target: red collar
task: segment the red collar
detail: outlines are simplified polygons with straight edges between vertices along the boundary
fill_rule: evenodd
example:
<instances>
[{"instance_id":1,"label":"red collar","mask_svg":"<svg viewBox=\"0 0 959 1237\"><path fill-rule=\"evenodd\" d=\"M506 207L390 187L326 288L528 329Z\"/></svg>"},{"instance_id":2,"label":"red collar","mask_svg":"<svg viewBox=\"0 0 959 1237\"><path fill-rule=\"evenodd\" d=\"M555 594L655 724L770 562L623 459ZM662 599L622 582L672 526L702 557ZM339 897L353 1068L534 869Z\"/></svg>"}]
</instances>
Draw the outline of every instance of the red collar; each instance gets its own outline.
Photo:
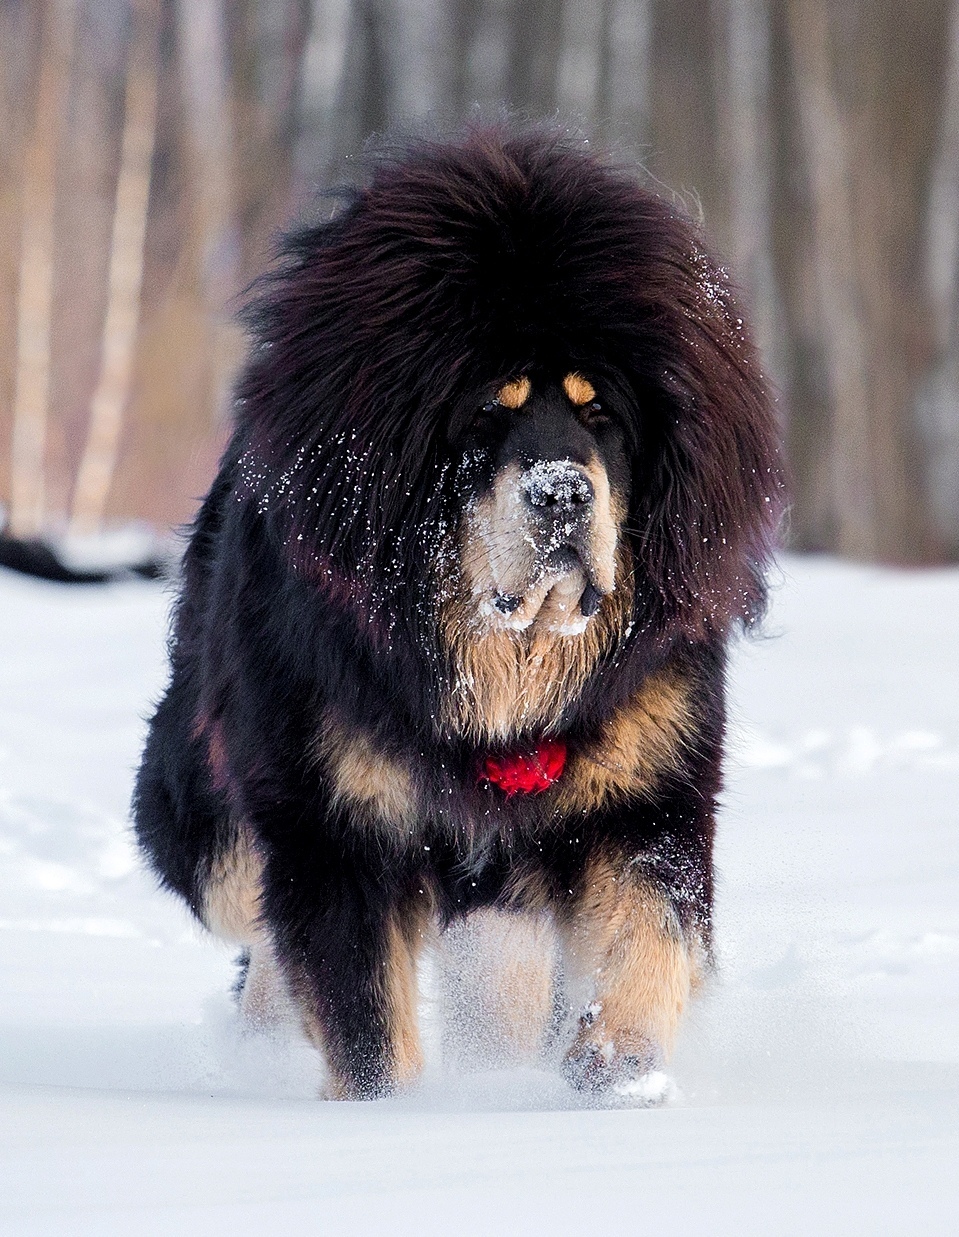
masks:
<instances>
[{"instance_id":1,"label":"red collar","mask_svg":"<svg viewBox=\"0 0 959 1237\"><path fill-rule=\"evenodd\" d=\"M543 739L530 748L497 756L489 755L483 759L478 780L500 787L508 797L518 794L534 794L544 791L557 782L564 771L567 755L567 747L564 741L556 739Z\"/></svg>"}]
</instances>

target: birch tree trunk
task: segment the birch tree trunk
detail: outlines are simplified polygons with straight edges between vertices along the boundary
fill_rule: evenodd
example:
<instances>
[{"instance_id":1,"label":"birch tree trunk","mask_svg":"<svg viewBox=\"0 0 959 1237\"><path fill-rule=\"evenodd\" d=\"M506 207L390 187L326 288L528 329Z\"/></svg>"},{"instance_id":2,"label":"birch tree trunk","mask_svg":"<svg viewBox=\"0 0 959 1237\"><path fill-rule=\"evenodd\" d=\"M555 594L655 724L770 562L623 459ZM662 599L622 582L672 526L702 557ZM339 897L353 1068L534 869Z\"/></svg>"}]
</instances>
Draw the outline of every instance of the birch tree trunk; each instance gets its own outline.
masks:
<instances>
[{"instance_id":1,"label":"birch tree trunk","mask_svg":"<svg viewBox=\"0 0 959 1237\"><path fill-rule=\"evenodd\" d=\"M866 11L841 10L847 41L842 58L835 55L826 0L789 0L788 25L799 103L799 125L809 172L818 295L832 411L829 445L832 465L832 504L836 525L833 547L849 557L896 562L923 562L933 553L925 492L925 462L913 416L921 358L928 348L925 304L916 279L917 260L911 251L919 227L918 202L936 73L918 74L899 55L901 8L892 0L879 0ZM926 40L923 55L934 65L936 50L929 23L920 28Z\"/></svg>"},{"instance_id":2,"label":"birch tree trunk","mask_svg":"<svg viewBox=\"0 0 959 1237\"><path fill-rule=\"evenodd\" d=\"M600 83L601 93L597 104L602 114L609 117L608 131L614 139L624 138L636 149L649 143L651 126L651 105L650 90L653 12L652 0L612 0L607 29L608 44L605 57L605 70Z\"/></svg>"},{"instance_id":3,"label":"birch tree trunk","mask_svg":"<svg viewBox=\"0 0 959 1237\"><path fill-rule=\"evenodd\" d=\"M19 269L22 227L22 190L26 146L32 126L24 102L33 96L39 62L37 16L40 10L39 0L16 7L0 4L0 113L6 117L6 123L0 127L0 480L0 530L4 525L9 513L13 407L16 358Z\"/></svg>"},{"instance_id":4,"label":"birch tree trunk","mask_svg":"<svg viewBox=\"0 0 959 1237\"><path fill-rule=\"evenodd\" d=\"M350 0L312 0L310 27L304 50L299 109L301 119L296 158L299 179L307 188L327 187L340 147L337 135L337 110L342 95L350 20Z\"/></svg>"},{"instance_id":5,"label":"birch tree trunk","mask_svg":"<svg viewBox=\"0 0 959 1237\"><path fill-rule=\"evenodd\" d=\"M370 134L381 133L387 128L394 88L390 38L394 27L392 9L386 0L350 0L345 9L345 28L342 64L337 73L335 61L330 62L331 75L327 81L336 89L329 146L323 153L325 172L317 187L326 188L330 179L339 179L349 167L351 158L361 151ZM331 21L339 15L331 8L329 14ZM330 51L336 45L331 40Z\"/></svg>"},{"instance_id":6,"label":"birch tree trunk","mask_svg":"<svg viewBox=\"0 0 959 1237\"><path fill-rule=\"evenodd\" d=\"M879 550L873 480L867 348L855 264L854 218L846 130L833 87L831 44L827 10L821 0L787 0L787 25L797 87L800 132L809 176L813 214L814 256L833 417L831 429L833 507L836 519L836 547L841 554L865 560L877 559Z\"/></svg>"},{"instance_id":7,"label":"birch tree trunk","mask_svg":"<svg viewBox=\"0 0 959 1237\"><path fill-rule=\"evenodd\" d=\"M478 98L474 85L477 55L476 42L481 26L482 5L480 0L449 0L450 20L450 72L448 85L450 105L455 115L465 115Z\"/></svg>"},{"instance_id":8,"label":"birch tree trunk","mask_svg":"<svg viewBox=\"0 0 959 1237\"><path fill-rule=\"evenodd\" d=\"M516 31L515 12L509 0L451 0L453 16L452 40L453 54L457 60L451 79L451 96L459 115L466 115L476 107L485 115L504 102L515 105L514 83L510 83L510 74L517 61L516 48L519 42Z\"/></svg>"},{"instance_id":9,"label":"birch tree trunk","mask_svg":"<svg viewBox=\"0 0 959 1237\"><path fill-rule=\"evenodd\" d=\"M91 405L89 425L73 494L70 531L75 534L93 533L101 526L116 466L124 415L130 397L136 352L145 241L156 121L158 0L139 0L133 11L133 25L127 77L121 159L117 183L108 275L108 300L103 331L100 370Z\"/></svg>"},{"instance_id":10,"label":"birch tree trunk","mask_svg":"<svg viewBox=\"0 0 959 1237\"><path fill-rule=\"evenodd\" d=\"M603 106L604 80L608 75L608 50L610 14L614 0L598 0L586 5L579 0L566 0L562 7L562 42L558 70L558 101L561 108L582 119L593 117L599 127L609 118L599 111Z\"/></svg>"},{"instance_id":11,"label":"birch tree trunk","mask_svg":"<svg viewBox=\"0 0 959 1237\"><path fill-rule=\"evenodd\" d=\"M953 555L959 554L959 0L951 0L947 24L945 80L942 90L937 139L932 164L925 225L923 265L926 292L929 298L935 350L918 401L917 415L928 447L930 500L937 531L946 549Z\"/></svg>"},{"instance_id":12,"label":"birch tree trunk","mask_svg":"<svg viewBox=\"0 0 959 1237\"><path fill-rule=\"evenodd\" d=\"M276 232L287 225L295 211L298 186L295 161L306 42L310 31L310 0L276 0L267 7L255 0L231 0L229 38L232 90L232 128L235 144L235 198L241 250L239 281L246 287L271 260Z\"/></svg>"},{"instance_id":13,"label":"birch tree trunk","mask_svg":"<svg viewBox=\"0 0 959 1237\"><path fill-rule=\"evenodd\" d=\"M240 251L233 166L234 149L231 118L223 0L176 0L179 57L182 69L195 230L199 243L200 272L211 335L210 373L215 413L220 422L225 417L231 380L240 354L240 337L230 318L230 302L240 289L239 269Z\"/></svg>"},{"instance_id":14,"label":"birch tree trunk","mask_svg":"<svg viewBox=\"0 0 959 1237\"><path fill-rule=\"evenodd\" d=\"M959 0L951 0L946 35L947 52L945 78L942 90L937 144L934 152L929 179L928 204L925 223L924 252L925 280L933 311L937 346L944 351L955 341L959 324Z\"/></svg>"},{"instance_id":15,"label":"birch tree trunk","mask_svg":"<svg viewBox=\"0 0 959 1237\"><path fill-rule=\"evenodd\" d=\"M570 24L577 22L569 0L531 0L528 4L512 5L504 82L501 87L502 96L516 107L533 116L549 115L558 106L583 110L574 97L571 101L569 84L564 82L565 62L572 52L576 56L577 46L570 47ZM580 7L589 11L602 8L606 0L594 0L594 4ZM591 50L585 47L586 66L590 62ZM588 15L585 19L588 28Z\"/></svg>"},{"instance_id":16,"label":"birch tree trunk","mask_svg":"<svg viewBox=\"0 0 959 1237\"><path fill-rule=\"evenodd\" d=\"M781 355L782 327L773 262L771 216L771 151L769 79L770 49L768 0L713 0L718 47L719 86L717 93L720 146L728 172L728 232L735 275L747 292L754 330L764 363L777 378L783 374L785 362Z\"/></svg>"},{"instance_id":17,"label":"birch tree trunk","mask_svg":"<svg viewBox=\"0 0 959 1237\"><path fill-rule=\"evenodd\" d=\"M681 199L689 215L702 217L713 240L722 243L726 235L726 169L719 150L714 63L716 51L709 3L691 5L685 0L656 0L651 4L652 26L650 55L649 166L664 192L672 191Z\"/></svg>"},{"instance_id":18,"label":"birch tree trunk","mask_svg":"<svg viewBox=\"0 0 959 1237\"><path fill-rule=\"evenodd\" d=\"M71 71L76 0L50 0L44 7L44 28L32 132L27 146L23 176L20 269L18 291L16 362L11 461L11 503L9 523L12 534L26 538L37 535L43 527L45 511L45 467L50 391L54 268L56 181L57 159L66 118Z\"/></svg>"},{"instance_id":19,"label":"birch tree trunk","mask_svg":"<svg viewBox=\"0 0 959 1237\"><path fill-rule=\"evenodd\" d=\"M447 124L454 118L450 103L453 74L450 59L452 39L452 7L448 0L391 0L385 16L387 54L390 61L388 77L391 86L386 108L388 122L403 125L427 116Z\"/></svg>"}]
</instances>

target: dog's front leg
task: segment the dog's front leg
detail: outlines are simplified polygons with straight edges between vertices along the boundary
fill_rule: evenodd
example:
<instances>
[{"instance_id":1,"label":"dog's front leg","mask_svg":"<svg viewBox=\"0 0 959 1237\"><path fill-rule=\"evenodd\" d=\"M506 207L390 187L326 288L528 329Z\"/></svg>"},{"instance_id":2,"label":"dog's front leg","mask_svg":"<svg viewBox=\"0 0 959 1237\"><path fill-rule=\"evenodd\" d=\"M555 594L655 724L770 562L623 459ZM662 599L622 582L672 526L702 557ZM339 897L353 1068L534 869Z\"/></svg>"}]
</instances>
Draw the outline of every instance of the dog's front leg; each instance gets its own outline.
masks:
<instances>
[{"instance_id":1,"label":"dog's front leg","mask_svg":"<svg viewBox=\"0 0 959 1237\"><path fill-rule=\"evenodd\" d=\"M352 882L340 876L335 886L310 892L318 907L291 940L289 933L283 944L284 968L307 1035L324 1056L328 1067L327 1096L336 1099L373 1099L387 1094L413 1081L420 1072L422 1059L417 1021L417 960L425 935L425 914L417 905L389 899L365 882Z\"/></svg>"},{"instance_id":2,"label":"dog's front leg","mask_svg":"<svg viewBox=\"0 0 959 1237\"><path fill-rule=\"evenodd\" d=\"M564 1061L565 1072L572 1084L582 1090L607 1091L651 1103L663 1097L655 1092L666 1081L661 1072L671 1050L682 1011L699 978L704 951L697 941L688 939L665 892L631 863L604 856L590 861L570 901L558 918L567 975L584 996L574 1041Z\"/></svg>"}]
</instances>

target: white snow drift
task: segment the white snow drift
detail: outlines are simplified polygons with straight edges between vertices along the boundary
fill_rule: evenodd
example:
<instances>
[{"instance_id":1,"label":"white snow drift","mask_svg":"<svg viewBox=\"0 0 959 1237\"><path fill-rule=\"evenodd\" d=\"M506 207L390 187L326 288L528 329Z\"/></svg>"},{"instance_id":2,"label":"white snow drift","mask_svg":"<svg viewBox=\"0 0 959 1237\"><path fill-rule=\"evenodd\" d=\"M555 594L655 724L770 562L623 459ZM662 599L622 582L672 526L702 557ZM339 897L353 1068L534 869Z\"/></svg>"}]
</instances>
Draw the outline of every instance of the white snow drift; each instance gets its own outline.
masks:
<instances>
[{"instance_id":1,"label":"white snow drift","mask_svg":"<svg viewBox=\"0 0 959 1237\"><path fill-rule=\"evenodd\" d=\"M238 1033L230 1000L231 958L140 870L128 833L127 804L147 712L163 684L167 594L150 583L71 589L0 575L0 1234L285 1234L500 1234L945 1234L957 1231L959 1157L959 572L905 574L789 559L764 635L739 647L732 670L732 743L718 851L718 977L690 1019L672 1070L680 1097L664 1110L585 1110L557 1077L531 1069L446 1075L436 1056L418 1093L372 1105L330 1105L312 1100L319 1071L311 1050L295 1038L269 1043Z\"/></svg>"}]
</instances>

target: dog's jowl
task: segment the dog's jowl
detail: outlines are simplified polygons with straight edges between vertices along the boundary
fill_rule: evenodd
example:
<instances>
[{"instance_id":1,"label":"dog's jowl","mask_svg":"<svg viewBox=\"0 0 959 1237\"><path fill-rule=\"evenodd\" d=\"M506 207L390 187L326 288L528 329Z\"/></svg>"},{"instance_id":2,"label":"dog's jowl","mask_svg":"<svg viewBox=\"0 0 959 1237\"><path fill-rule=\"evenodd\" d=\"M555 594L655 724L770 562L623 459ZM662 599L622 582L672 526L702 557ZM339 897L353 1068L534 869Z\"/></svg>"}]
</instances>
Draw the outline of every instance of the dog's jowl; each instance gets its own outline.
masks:
<instances>
[{"instance_id":1,"label":"dog's jowl","mask_svg":"<svg viewBox=\"0 0 959 1237\"><path fill-rule=\"evenodd\" d=\"M714 813L722 775L725 649L732 633L762 612L765 568L782 502L776 433L763 377L730 287L692 221L579 139L551 129L493 125L372 155L368 175L326 222L291 233L246 310L250 355L236 389L234 434L191 533L175 622L171 683L153 718L134 803L139 841L160 879L186 899L202 923L249 954L241 1007L260 1023L283 1001L326 1057L330 1096L371 1098L413 1081L422 1065L415 982L423 948L495 913L531 923L548 956L520 1000L485 1004L522 1011L521 1042L549 1041L572 1085L602 1094L648 1099L673 1043L684 1006L710 966Z\"/></svg>"}]
</instances>

